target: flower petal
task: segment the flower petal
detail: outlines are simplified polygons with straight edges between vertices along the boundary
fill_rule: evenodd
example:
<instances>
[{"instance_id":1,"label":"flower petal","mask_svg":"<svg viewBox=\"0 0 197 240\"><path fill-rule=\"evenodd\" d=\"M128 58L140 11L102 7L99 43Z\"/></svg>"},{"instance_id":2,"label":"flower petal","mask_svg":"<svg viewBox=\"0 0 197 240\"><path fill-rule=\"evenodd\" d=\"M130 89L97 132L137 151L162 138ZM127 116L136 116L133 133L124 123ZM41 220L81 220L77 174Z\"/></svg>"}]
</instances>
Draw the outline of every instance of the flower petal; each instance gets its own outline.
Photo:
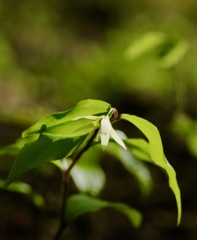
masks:
<instances>
[{"instance_id":1,"label":"flower petal","mask_svg":"<svg viewBox=\"0 0 197 240\"><path fill-rule=\"evenodd\" d=\"M100 136L101 140L101 144L103 147L104 148L108 145L109 139L109 133L103 134L101 132Z\"/></svg>"},{"instance_id":2,"label":"flower petal","mask_svg":"<svg viewBox=\"0 0 197 240\"><path fill-rule=\"evenodd\" d=\"M122 140L113 128L110 130L110 134L113 139L121 146L126 150L127 150L127 149L123 141Z\"/></svg>"},{"instance_id":3,"label":"flower petal","mask_svg":"<svg viewBox=\"0 0 197 240\"><path fill-rule=\"evenodd\" d=\"M101 130L101 134L106 134L110 132L112 128L112 126L108 116L104 116L101 121L101 125L100 130Z\"/></svg>"}]
</instances>

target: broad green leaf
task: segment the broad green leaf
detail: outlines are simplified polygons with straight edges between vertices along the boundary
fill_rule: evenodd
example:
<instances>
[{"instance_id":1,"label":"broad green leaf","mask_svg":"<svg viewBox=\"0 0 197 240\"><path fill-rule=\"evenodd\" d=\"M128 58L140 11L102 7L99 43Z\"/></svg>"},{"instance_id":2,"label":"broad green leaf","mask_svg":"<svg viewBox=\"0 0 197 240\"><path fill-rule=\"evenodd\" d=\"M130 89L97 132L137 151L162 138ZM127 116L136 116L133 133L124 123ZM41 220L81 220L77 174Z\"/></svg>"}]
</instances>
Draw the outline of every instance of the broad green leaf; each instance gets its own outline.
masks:
<instances>
[{"instance_id":1,"label":"broad green leaf","mask_svg":"<svg viewBox=\"0 0 197 240\"><path fill-rule=\"evenodd\" d=\"M181 196L179 187L177 181L176 177L176 173L172 166L169 163L165 157L163 150L162 142L160 136L158 129L152 124L146 120L142 118L133 115L123 114L122 113L121 118L122 119L126 120L133 124L145 135L148 140L149 144L149 150L152 162L163 169L166 173L168 176L169 181L169 185L173 192L175 196L177 205L178 213L177 224L179 224L181 219L181 214L182 210L181 203Z\"/></svg>"},{"instance_id":2,"label":"broad green leaf","mask_svg":"<svg viewBox=\"0 0 197 240\"><path fill-rule=\"evenodd\" d=\"M72 109L65 112L55 113L48 116L37 123L25 131L23 133L24 140L26 143L23 147L19 153L11 172L6 181L6 186L8 186L13 180L26 171L31 169L37 167L44 162L49 161L60 159L70 156L85 140L91 133L99 127L99 123L98 120L94 120L82 118L81 117L92 115L100 115L107 114L110 108L109 104L105 102L97 100L85 100L80 102ZM31 141L33 137L33 143ZM35 141L36 137L38 139Z\"/></svg>"},{"instance_id":3,"label":"broad green leaf","mask_svg":"<svg viewBox=\"0 0 197 240\"><path fill-rule=\"evenodd\" d=\"M163 43L166 38L166 36L164 33L158 32L150 32L146 33L140 38L130 44L125 53L126 57L131 60L135 59L142 56L147 53L151 51Z\"/></svg>"},{"instance_id":4,"label":"broad green leaf","mask_svg":"<svg viewBox=\"0 0 197 240\"><path fill-rule=\"evenodd\" d=\"M39 166L41 164L45 162L54 160L61 159L67 156L70 156L76 148L80 146L85 139L87 135L74 138L63 138L49 137L45 135L41 135L37 140L37 141L26 144L19 153L16 160L14 165L5 183L5 188L20 175L29 170Z\"/></svg>"},{"instance_id":5,"label":"broad green leaf","mask_svg":"<svg viewBox=\"0 0 197 240\"><path fill-rule=\"evenodd\" d=\"M23 132L23 137L27 137L31 134L37 134L42 133L47 131L47 130L52 133L55 134L55 128L59 134L63 129L63 125L61 124L64 124L69 121L73 120L80 117L94 115L105 115L110 109L110 104L107 103L103 101L98 100L94 100L88 99L89 100L84 100L79 102L75 107L67 111L63 112L54 113L47 116L38 122L28 129ZM68 123L72 125L72 121ZM66 132L62 132L61 134L65 133L66 136ZM77 125L80 127L80 124ZM87 123L87 118L86 121Z\"/></svg>"},{"instance_id":6,"label":"broad green leaf","mask_svg":"<svg viewBox=\"0 0 197 240\"><path fill-rule=\"evenodd\" d=\"M119 160L128 171L134 175L134 176L137 180L142 193L145 195L149 194L152 186L152 179L149 171L147 167L141 162L135 158L134 157L131 153L130 151L124 149L116 144L117 143L110 142L106 150L108 152ZM127 139L123 140L127 143Z\"/></svg>"},{"instance_id":7,"label":"broad green leaf","mask_svg":"<svg viewBox=\"0 0 197 240\"><path fill-rule=\"evenodd\" d=\"M68 198L66 205L66 215L65 215L67 223L71 222L80 216L86 213L93 212L97 212L105 208L112 208L122 213L128 218L130 222L134 227L138 227L141 223L142 217L140 213L136 210L125 204L121 203L115 203L102 200L98 198L91 197L83 194L76 194Z\"/></svg>"},{"instance_id":8,"label":"broad green leaf","mask_svg":"<svg viewBox=\"0 0 197 240\"><path fill-rule=\"evenodd\" d=\"M43 197L38 193L34 192L30 185L26 184L28 183L20 182L18 182L20 181L12 183L9 187L8 185L7 191L8 191L14 192L21 193L28 196L33 202L36 206L40 208L44 206L45 204ZM0 180L0 188L2 188L4 186L5 182L4 180Z\"/></svg>"},{"instance_id":9,"label":"broad green leaf","mask_svg":"<svg viewBox=\"0 0 197 240\"><path fill-rule=\"evenodd\" d=\"M97 128L99 127L99 121L97 120L93 120L87 119L81 118L83 119L80 119L68 121L64 123L58 124L54 126L47 127L44 133L47 135L51 136L66 137L74 137L87 134L93 131Z\"/></svg>"}]
</instances>

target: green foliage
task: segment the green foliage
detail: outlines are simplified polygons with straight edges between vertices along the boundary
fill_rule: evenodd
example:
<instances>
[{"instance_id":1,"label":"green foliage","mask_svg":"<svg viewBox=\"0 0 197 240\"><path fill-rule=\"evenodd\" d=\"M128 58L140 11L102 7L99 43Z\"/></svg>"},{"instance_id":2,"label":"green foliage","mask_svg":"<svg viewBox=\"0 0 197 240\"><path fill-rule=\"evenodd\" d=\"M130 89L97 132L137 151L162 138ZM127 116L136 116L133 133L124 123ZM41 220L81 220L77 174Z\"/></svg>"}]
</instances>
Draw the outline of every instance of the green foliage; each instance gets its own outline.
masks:
<instances>
[{"instance_id":1,"label":"green foliage","mask_svg":"<svg viewBox=\"0 0 197 240\"><path fill-rule=\"evenodd\" d=\"M169 185L175 196L178 209L178 216L177 223L180 224L181 214L181 198L175 172L173 168L168 162L164 155L162 143L159 132L155 126L146 120L133 115L123 114L119 116L117 110L111 107L108 103L97 100L83 100L73 108L67 111L49 115L22 133L23 140L16 143L16 146L21 148L11 171L5 183L5 188L22 174L30 169L39 167L43 162L52 162L58 166L65 174L65 181L71 175L76 185L81 192L85 192L96 196L104 186L105 176L99 162L102 155L97 147L98 140L101 140L101 144L104 150L116 157L130 173L134 174L139 183L142 193L147 194L150 192L152 181L150 174L143 162L139 162L136 158L153 163L163 169L166 173L169 179ZM98 211L104 208L109 207L118 210L128 217L130 221L135 227L139 226L141 220L141 216L138 211L122 203L113 203L89 196L78 194L65 199L66 209L66 217L65 221L69 223L84 213ZM112 123L118 120L125 120L133 124L144 134L148 141L141 139L131 139L121 132L115 131L112 126ZM110 135L115 142L109 141ZM9 146L6 151L4 147L4 152L9 151ZM12 145L10 150L13 150Z\"/></svg>"},{"instance_id":2,"label":"green foliage","mask_svg":"<svg viewBox=\"0 0 197 240\"><path fill-rule=\"evenodd\" d=\"M80 194L75 194L77 195L73 195L68 199L66 209L66 221L69 223L74 220L81 215L88 212L96 212L101 210L104 208L111 208L116 210L124 214L129 220L133 226L138 227L139 227L141 222L142 218L141 214L136 210L132 208L127 205L122 203L110 202L102 200L98 198L94 198L86 195Z\"/></svg>"},{"instance_id":3,"label":"green foliage","mask_svg":"<svg viewBox=\"0 0 197 240\"><path fill-rule=\"evenodd\" d=\"M135 156L132 149L129 144L127 144L128 150L126 150L120 147L116 144L112 142L110 142L110 143L106 150L109 154L113 155L114 157L118 159L128 172L129 171L134 176L139 184L140 189L143 195L147 196L150 192L152 187L152 178L150 173L144 163L139 161L140 158L141 160L141 156L138 155L138 159L133 156ZM132 141L131 139L126 138L124 142L128 143L130 139ZM140 153L143 151L139 151Z\"/></svg>"},{"instance_id":4,"label":"green foliage","mask_svg":"<svg viewBox=\"0 0 197 240\"><path fill-rule=\"evenodd\" d=\"M169 163L166 158L163 151L163 148L159 132L155 126L146 120L133 115L123 114L120 118L128 121L135 125L139 130L143 132L143 133L147 139L149 144L149 149L150 160L156 165L162 168L166 173L169 179L169 185L173 192L175 196L177 204L178 212L177 224L179 224L181 219L181 211L182 213L181 206L181 199L179 187L176 178L176 174L173 168Z\"/></svg>"},{"instance_id":5,"label":"green foliage","mask_svg":"<svg viewBox=\"0 0 197 240\"><path fill-rule=\"evenodd\" d=\"M86 119L76 119L76 117L99 114L105 114L109 111L110 105L101 101L97 101L88 100L79 102L76 107L68 111L49 115L25 131L23 133L23 137L27 137L27 141L28 143L23 146L17 157L16 161L10 174L6 181L5 186L7 186L20 175L26 171L36 167L45 162L55 160L61 159L65 157L71 156L76 149L83 143L91 132L98 128L98 122L92 120ZM32 138L32 135L36 135L38 138L37 140L29 143L29 139L28 137Z\"/></svg>"},{"instance_id":6,"label":"green foliage","mask_svg":"<svg viewBox=\"0 0 197 240\"><path fill-rule=\"evenodd\" d=\"M8 186L6 190L11 192L15 192L20 193L30 198L33 203L39 208L43 208L45 206L45 202L42 195L34 191L33 191L32 187L28 184L20 181L15 181L17 182L14 182L10 185ZM1 188L5 185L5 181L4 180L0 180L0 188Z\"/></svg>"},{"instance_id":7,"label":"green foliage","mask_svg":"<svg viewBox=\"0 0 197 240\"><path fill-rule=\"evenodd\" d=\"M160 66L167 69L169 68L176 67L180 61L182 61L184 59L185 55L188 51L189 47L189 45L187 41L179 41L174 43L173 42L173 46L169 48L167 52L162 56L160 62ZM165 46L169 44L167 41L163 47L164 50L165 48Z\"/></svg>"},{"instance_id":8,"label":"green foliage","mask_svg":"<svg viewBox=\"0 0 197 240\"><path fill-rule=\"evenodd\" d=\"M80 161L77 162L75 166L70 173L73 180L75 184L80 192L88 193L92 195L98 195L103 188L105 183L105 174L99 163L102 153L101 149L96 146L93 146L81 156ZM70 162L69 159L64 159L57 161L53 161L52 163L56 165L62 172L66 168L68 168Z\"/></svg>"},{"instance_id":9,"label":"green foliage","mask_svg":"<svg viewBox=\"0 0 197 240\"><path fill-rule=\"evenodd\" d=\"M99 115L106 114L109 110L111 105L107 103L102 101L96 100L83 100L78 103L74 108L64 112L55 113L48 116L44 118L31 127L25 131L23 133L23 137L26 137L32 134L38 134L45 133L48 135L61 136L59 137L67 135L68 137L77 136L89 133L96 126L89 124L93 122L88 119L75 119L82 117L90 115ZM90 128L85 129L83 128L84 131L80 132L80 127L85 126L90 127Z\"/></svg>"},{"instance_id":10,"label":"green foliage","mask_svg":"<svg viewBox=\"0 0 197 240\"><path fill-rule=\"evenodd\" d=\"M82 192L88 193L92 195L98 195L103 188L105 183L105 174L103 170L100 165L99 160L100 162L102 152L101 152L100 148L95 147L91 147L89 150L84 153L71 172L71 175L78 189Z\"/></svg>"},{"instance_id":11,"label":"green foliage","mask_svg":"<svg viewBox=\"0 0 197 240\"><path fill-rule=\"evenodd\" d=\"M127 49L126 48L125 54L126 58L133 61L148 54L149 53L150 54L155 52L157 53L156 55L158 59L158 65L162 68L168 69L174 67L175 67L184 59L185 55L188 51L189 47L189 43L187 42L188 41L171 39L168 35L162 32L149 32L145 33L141 36L135 41L131 42Z\"/></svg>"},{"instance_id":12,"label":"green foliage","mask_svg":"<svg viewBox=\"0 0 197 240\"><path fill-rule=\"evenodd\" d=\"M166 39L166 35L164 33L160 32L148 32L146 33L135 41L131 43L130 44L126 50L125 55L126 53L126 57L130 60L135 60L135 59L144 55L150 52L155 49L163 43Z\"/></svg>"},{"instance_id":13,"label":"green foliage","mask_svg":"<svg viewBox=\"0 0 197 240\"><path fill-rule=\"evenodd\" d=\"M188 148L188 149L193 156L196 157L197 157L197 147L196 149L197 143L197 121L192 119L188 116L184 114L180 115L175 117L171 124L173 131L184 141Z\"/></svg>"},{"instance_id":14,"label":"green foliage","mask_svg":"<svg viewBox=\"0 0 197 240\"><path fill-rule=\"evenodd\" d=\"M72 154L76 148L80 146L85 139L85 136L78 137L74 138L67 138L59 139L54 137L50 137L43 135L41 135L36 141L31 143L25 144L19 153L16 160L14 165L6 181L5 186L7 186L19 176L23 173L29 170L37 167L41 164L45 162L60 159L66 156L68 156Z\"/></svg>"}]
</instances>

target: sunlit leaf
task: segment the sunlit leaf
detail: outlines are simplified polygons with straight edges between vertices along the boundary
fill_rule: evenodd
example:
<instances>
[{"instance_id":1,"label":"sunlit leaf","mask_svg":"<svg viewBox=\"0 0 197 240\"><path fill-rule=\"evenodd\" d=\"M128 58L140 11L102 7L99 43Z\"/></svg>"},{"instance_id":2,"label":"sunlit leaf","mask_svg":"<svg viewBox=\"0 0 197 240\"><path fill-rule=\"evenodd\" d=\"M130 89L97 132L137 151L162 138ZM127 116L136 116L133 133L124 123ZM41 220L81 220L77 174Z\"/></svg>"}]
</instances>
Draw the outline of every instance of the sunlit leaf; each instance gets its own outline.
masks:
<instances>
[{"instance_id":1,"label":"sunlit leaf","mask_svg":"<svg viewBox=\"0 0 197 240\"><path fill-rule=\"evenodd\" d=\"M81 192L88 193L92 195L96 195L100 193L100 192L103 188L105 183L105 176L104 172L99 163L100 157L101 153L102 155L101 149L94 146L90 148L86 151L75 165L70 174L76 186L80 191ZM57 166L61 171L66 170L71 163L69 159L61 159L63 160L56 161L52 161L53 164Z\"/></svg>"},{"instance_id":2,"label":"sunlit leaf","mask_svg":"<svg viewBox=\"0 0 197 240\"><path fill-rule=\"evenodd\" d=\"M105 176L103 171L101 167L97 164L98 165L92 164L93 165L89 164L90 165L76 165L73 169L71 174L74 181L78 188L81 192L88 192L92 194L93 195L97 195L102 189L104 185L105 181Z\"/></svg>"},{"instance_id":3,"label":"sunlit leaf","mask_svg":"<svg viewBox=\"0 0 197 240\"><path fill-rule=\"evenodd\" d=\"M95 120L80 118L89 115L98 115L107 114L110 108L109 104L105 102L97 100L85 100L80 102L72 109L65 112L55 113L48 116L37 123L25 131L23 133L24 141L27 142L23 147L19 153L14 165L6 181L5 186L7 186L20 175L25 172L33 168L37 167L41 164L45 162L64 158L69 156L85 141L86 137L99 127L99 121L95 125ZM33 138L33 142L29 141ZM35 142L35 136L37 139Z\"/></svg>"},{"instance_id":4,"label":"sunlit leaf","mask_svg":"<svg viewBox=\"0 0 197 240\"><path fill-rule=\"evenodd\" d=\"M55 134L55 130L59 133L64 134L64 132L66 136L66 132L64 130L64 126L66 131L68 128L62 124L69 122L70 125L74 124L77 120L72 122L70 121L76 118L77 118L90 115L99 115L106 114L109 110L111 105L103 101L98 100L94 100L88 99L89 100L84 100L79 102L75 107L67 111L63 112L54 113L50 115L47 116L38 122L28 129L23 132L23 137L29 136L31 134L39 134L47 131L52 133ZM91 122L86 119L81 119L81 122L82 121ZM79 128L84 125L79 124L78 123Z\"/></svg>"},{"instance_id":5,"label":"sunlit leaf","mask_svg":"<svg viewBox=\"0 0 197 240\"><path fill-rule=\"evenodd\" d=\"M45 134L50 136L67 137L74 137L87 134L99 127L99 122L94 120L84 119L76 119L78 120L73 120L69 121L46 128L45 133Z\"/></svg>"},{"instance_id":6,"label":"sunlit leaf","mask_svg":"<svg viewBox=\"0 0 197 240\"><path fill-rule=\"evenodd\" d=\"M34 191L33 190L30 185L29 185L26 183L17 181L8 186L7 191L15 192L20 193L21 193L28 196L38 208L43 207L45 204L44 200L41 194L38 193ZM2 188L4 186L5 182L4 180L0 180L0 188Z\"/></svg>"},{"instance_id":7,"label":"sunlit leaf","mask_svg":"<svg viewBox=\"0 0 197 240\"><path fill-rule=\"evenodd\" d=\"M102 200L98 198L91 197L83 194L77 194L70 197L69 197L67 202L66 209L66 220L69 224L71 222L80 216L86 213L93 212L97 212L105 208L111 208L120 212L126 216L134 227L139 227L140 223L141 223L142 217L140 213L136 210L125 204L121 203L115 203Z\"/></svg>"},{"instance_id":8,"label":"sunlit leaf","mask_svg":"<svg viewBox=\"0 0 197 240\"><path fill-rule=\"evenodd\" d=\"M82 192L86 192L91 194L92 195L96 195L101 191L104 186L105 182L105 175L103 170L99 164L100 155L101 153L100 148L93 147L86 151L80 159L72 170L71 175L78 189Z\"/></svg>"},{"instance_id":9,"label":"sunlit leaf","mask_svg":"<svg viewBox=\"0 0 197 240\"><path fill-rule=\"evenodd\" d=\"M169 185L173 192L175 196L178 210L178 213L177 224L179 224L181 219L181 211L182 213L181 204L181 199L180 190L177 181L176 177L176 173L173 168L168 162L164 155L163 148L159 132L157 128L152 124L146 120L142 118L133 115L123 114L122 114L120 118L128 121L136 126L146 137L149 143L149 149L152 162L163 169L166 173L168 175L169 181Z\"/></svg>"},{"instance_id":10,"label":"sunlit leaf","mask_svg":"<svg viewBox=\"0 0 197 240\"><path fill-rule=\"evenodd\" d=\"M127 49L125 53L126 57L131 60L135 59L142 56L147 53L151 51L163 43L166 37L164 33L158 32L150 32L146 33L140 38L130 44Z\"/></svg>"}]
</instances>

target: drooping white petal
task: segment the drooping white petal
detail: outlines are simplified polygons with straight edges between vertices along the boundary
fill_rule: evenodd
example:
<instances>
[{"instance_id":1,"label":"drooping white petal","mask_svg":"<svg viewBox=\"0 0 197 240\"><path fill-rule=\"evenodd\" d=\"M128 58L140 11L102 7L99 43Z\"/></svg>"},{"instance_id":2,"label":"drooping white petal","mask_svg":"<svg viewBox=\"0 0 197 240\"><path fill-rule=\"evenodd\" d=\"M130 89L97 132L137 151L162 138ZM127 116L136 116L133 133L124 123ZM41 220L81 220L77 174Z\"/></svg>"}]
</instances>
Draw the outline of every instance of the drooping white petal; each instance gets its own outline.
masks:
<instances>
[{"instance_id":1,"label":"drooping white petal","mask_svg":"<svg viewBox=\"0 0 197 240\"><path fill-rule=\"evenodd\" d=\"M100 136L101 140L101 144L104 149L108 144L110 135L109 133L102 134L101 132Z\"/></svg>"},{"instance_id":2,"label":"drooping white petal","mask_svg":"<svg viewBox=\"0 0 197 240\"><path fill-rule=\"evenodd\" d=\"M105 134L110 132L112 128L111 123L108 116L104 116L101 121L101 127L100 128L101 134Z\"/></svg>"},{"instance_id":3,"label":"drooping white petal","mask_svg":"<svg viewBox=\"0 0 197 240\"><path fill-rule=\"evenodd\" d=\"M111 128L110 133L111 137L121 146L126 150L127 149L123 141L122 140L113 128Z\"/></svg>"}]
</instances>

